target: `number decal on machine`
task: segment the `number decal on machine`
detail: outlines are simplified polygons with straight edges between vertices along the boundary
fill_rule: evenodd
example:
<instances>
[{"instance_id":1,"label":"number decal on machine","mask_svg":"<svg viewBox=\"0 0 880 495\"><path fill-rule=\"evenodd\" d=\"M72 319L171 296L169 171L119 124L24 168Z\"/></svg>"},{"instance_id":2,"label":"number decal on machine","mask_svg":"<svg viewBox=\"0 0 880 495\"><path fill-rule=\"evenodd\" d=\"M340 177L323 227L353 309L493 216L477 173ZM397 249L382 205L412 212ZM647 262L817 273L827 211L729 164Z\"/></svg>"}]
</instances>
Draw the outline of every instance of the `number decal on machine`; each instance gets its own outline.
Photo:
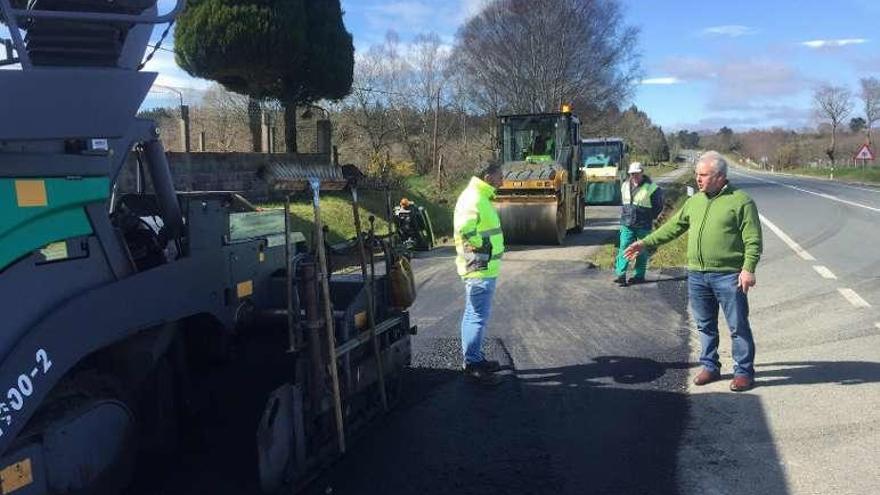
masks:
<instances>
[{"instance_id":1,"label":"number decal on machine","mask_svg":"<svg viewBox=\"0 0 880 495\"><path fill-rule=\"evenodd\" d=\"M3 427L12 425L15 412L22 410L27 399L32 396L35 390L35 382L39 376L46 375L52 366L52 363L46 350L40 347L35 354L35 366L29 370L25 370L17 377L15 381L5 394L5 400L0 403L0 438L4 435Z\"/></svg>"},{"instance_id":2,"label":"number decal on machine","mask_svg":"<svg viewBox=\"0 0 880 495\"><path fill-rule=\"evenodd\" d=\"M41 348L36 353L36 359L37 363L42 365L42 370L45 375L52 366L52 362L48 358L47 352Z\"/></svg>"}]
</instances>

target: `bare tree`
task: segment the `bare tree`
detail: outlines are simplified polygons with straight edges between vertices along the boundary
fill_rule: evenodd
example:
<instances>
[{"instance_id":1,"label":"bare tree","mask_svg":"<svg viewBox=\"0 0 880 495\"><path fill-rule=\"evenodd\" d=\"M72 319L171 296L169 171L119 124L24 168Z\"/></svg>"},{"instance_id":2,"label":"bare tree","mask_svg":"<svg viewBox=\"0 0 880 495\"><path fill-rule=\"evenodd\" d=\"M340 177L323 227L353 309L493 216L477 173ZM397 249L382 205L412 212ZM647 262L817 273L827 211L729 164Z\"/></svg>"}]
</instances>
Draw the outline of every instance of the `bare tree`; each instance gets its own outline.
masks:
<instances>
[{"instance_id":1,"label":"bare tree","mask_svg":"<svg viewBox=\"0 0 880 495\"><path fill-rule=\"evenodd\" d=\"M458 30L455 52L455 65L470 83L471 93L482 110L491 115L501 111L528 112L556 111L562 103L580 100L590 102L597 108L619 103L629 96L640 72L636 49L638 29L625 25L618 0L495 0Z\"/></svg>"},{"instance_id":2,"label":"bare tree","mask_svg":"<svg viewBox=\"0 0 880 495\"><path fill-rule=\"evenodd\" d=\"M870 77L860 79L860 98L862 101L866 124L865 127L868 143L871 144L871 130L874 123L880 120L880 80L874 77Z\"/></svg>"},{"instance_id":3,"label":"bare tree","mask_svg":"<svg viewBox=\"0 0 880 495\"><path fill-rule=\"evenodd\" d=\"M456 121L448 118L447 108L451 105L448 68L449 58L449 50L444 47L437 33L419 34L413 41L408 59L408 67L400 93L395 99L399 117L398 121L405 146L418 169L423 172L434 169L438 161L438 155L445 144L451 127Z\"/></svg>"},{"instance_id":4,"label":"bare tree","mask_svg":"<svg viewBox=\"0 0 880 495\"><path fill-rule=\"evenodd\" d=\"M356 60L354 72L354 82L351 95L346 99L346 105L353 113L352 124L367 141L370 154L375 156L387 149L396 130L391 113L390 100L391 81L396 77L393 73L397 65L387 52L384 45L378 45L370 48L365 55Z\"/></svg>"},{"instance_id":5,"label":"bare tree","mask_svg":"<svg viewBox=\"0 0 880 495\"><path fill-rule=\"evenodd\" d=\"M249 97L237 94L226 90L218 84L213 84L202 97L201 109L204 114L202 125L213 148L223 152L234 151L248 147L250 135L246 137L242 131L249 126Z\"/></svg>"},{"instance_id":6,"label":"bare tree","mask_svg":"<svg viewBox=\"0 0 880 495\"><path fill-rule=\"evenodd\" d=\"M843 87L824 84L815 90L813 97L814 110L818 118L830 124L831 132L831 141L826 153L832 164L835 163L836 136L838 128L843 125L853 108L851 91Z\"/></svg>"}]
</instances>

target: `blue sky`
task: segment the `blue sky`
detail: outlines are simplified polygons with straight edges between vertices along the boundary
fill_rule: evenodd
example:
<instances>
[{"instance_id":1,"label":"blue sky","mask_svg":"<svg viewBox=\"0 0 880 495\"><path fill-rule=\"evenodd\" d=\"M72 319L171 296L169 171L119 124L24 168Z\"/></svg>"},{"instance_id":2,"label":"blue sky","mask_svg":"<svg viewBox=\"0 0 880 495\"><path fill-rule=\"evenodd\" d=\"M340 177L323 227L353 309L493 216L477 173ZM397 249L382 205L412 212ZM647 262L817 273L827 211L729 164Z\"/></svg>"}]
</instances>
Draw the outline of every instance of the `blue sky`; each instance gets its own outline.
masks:
<instances>
[{"instance_id":1,"label":"blue sky","mask_svg":"<svg viewBox=\"0 0 880 495\"><path fill-rule=\"evenodd\" d=\"M776 126L797 128L816 124L810 112L811 90L825 81L856 90L859 77L880 76L880 36L874 35L880 14L880 0L783 0L771 1L741 0L734 2L679 0L621 0L627 22L641 28L640 47L645 78L635 91L632 101L665 129L716 129L724 125L739 129ZM342 0L346 26L353 34L356 51L363 52L373 44L381 42L388 30L395 30L404 44L420 33L436 32L446 44L453 44L456 28L477 12L486 0ZM179 88L204 89L209 83L191 79L175 67L171 53L161 52L146 68L161 72L159 83ZM176 96L158 89L150 100L176 102ZM171 1L161 0L160 6Z\"/></svg>"},{"instance_id":2,"label":"blue sky","mask_svg":"<svg viewBox=\"0 0 880 495\"><path fill-rule=\"evenodd\" d=\"M847 86L855 92L860 77L880 75L880 38L874 39L876 19L880 18L880 0L795 1L766 1L740 0L736 2L676 1L625 0L628 19L642 29L641 47L646 79L638 88L634 102L665 128L717 128L723 125L739 128L780 126L795 127L815 124L810 112L811 92L818 84L827 83Z\"/></svg>"}]
</instances>

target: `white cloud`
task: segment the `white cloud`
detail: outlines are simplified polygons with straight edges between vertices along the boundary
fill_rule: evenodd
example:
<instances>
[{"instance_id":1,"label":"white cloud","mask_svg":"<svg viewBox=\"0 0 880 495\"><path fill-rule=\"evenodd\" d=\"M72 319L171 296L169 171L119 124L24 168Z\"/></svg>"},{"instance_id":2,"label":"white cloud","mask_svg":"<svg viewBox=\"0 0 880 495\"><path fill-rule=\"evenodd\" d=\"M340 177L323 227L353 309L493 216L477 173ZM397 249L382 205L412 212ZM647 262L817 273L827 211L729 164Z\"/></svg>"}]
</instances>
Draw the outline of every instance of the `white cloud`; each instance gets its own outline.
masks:
<instances>
[{"instance_id":1,"label":"white cloud","mask_svg":"<svg viewBox=\"0 0 880 495\"><path fill-rule=\"evenodd\" d=\"M775 127L786 129L796 129L806 127L811 123L812 111L807 108L798 108L782 105L756 106L743 108L737 111L719 112L712 113L696 121L688 122L679 122L669 127L674 130L686 129L713 133L726 126L737 131L745 131L753 129L767 129Z\"/></svg>"},{"instance_id":2,"label":"white cloud","mask_svg":"<svg viewBox=\"0 0 880 495\"><path fill-rule=\"evenodd\" d=\"M719 26L714 26L706 28L700 31L700 34L704 36L717 36L740 37L740 36L756 34L757 30L748 26L740 25L721 25Z\"/></svg>"},{"instance_id":3,"label":"white cloud","mask_svg":"<svg viewBox=\"0 0 880 495\"><path fill-rule=\"evenodd\" d=\"M426 26L437 25L436 9L421 1L400 1L374 4L362 7L363 11L363 17L373 32L384 32L390 30L401 32L415 31L419 32L424 30Z\"/></svg>"},{"instance_id":4,"label":"white cloud","mask_svg":"<svg viewBox=\"0 0 880 495\"><path fill-rule=\"evenodd\" d=\"M803 46L814 49L831 48L836 48L851 45L855 45L867 43L870 40L862 38L848 38L846 39L823 39L806 41L799 43Z\"/></svg>"},{"instance_id":5,"label":"white cloud","mask_svg":"<svg viewBox=\"0 0 880 495\"><path fill-rule=\"evenodd\" d=\"M648 78L641 80L641 84L646 85L670 85L682 83L683 81L676 77L656 77L654 78Z\"/></svg>"},{"instance_id":6,"label":"white cloud","mask_svg":"<svg viewBox=\"0 0 880 495\"><path fill-rule=\"evenodd\" d=\"M671 76L681 80L705 80L717 77L717 64L703 59L691 57L673 57L666 60L661 66L662 71L671 74Z\"/></svg>"},{"instance_id":7,"label":"white cloud","mask_svg":"<svg viewBox=\"0 0 880 495\"><path fill-rule=\"evenodd\" d=\"M459 20L463 22L479 14L490 2L490 0L461 0L460 18Z\"/></svg>"},{"instance_id":8,"label":"white cloud","mask_svg":"<svg viewBox=\"0 0 880 495\"><path fill-rule=\"evenodd\" d=\"M160 50L155 53L153 57L144 67L144 71L158 73L155 85L170 87L183 92L185 100L187 92L197 92L205 90L211 86L214 82L203 79L194 78L178 67L175 61L173 53L164 50ZM169 90L157 90L166 93L172 92Z\"/></svg>"},{"instance_id":9,"label":"white cloud","mask_svg":"<svg viewBox=\"0 0 880 495\"><path fill-rule=\"evenodd\" d=\"M710 95L708 105L711 110L728 110L742 108L757 102L770 101L796 94L808 86L806 79L796 70L783 61L768 59L730 59L718 62L695 58L671 58L661 65L660 69L671 77L686 81L702 81L709 85Z\"/></svg>"},{"instance_id":10,"label":"white cloud","mask_svg":"<svg viewBox=\"0 0 880 495\"><path fill-rule=\"evenodd\" d=\"M445 40L452 40L458 28L464 23L482 10L491 0L456 0L445 2L435 2L431 0L343 0L346 23L360 26L355 33L355 42L359 48L382 42L382 38L386 32L393 31L399 34L402 39L408 39L420 33L435 32Z\"/></svg>"},{"instance_id":11,"label":"white cloud","mask_svg":"<svg viewBox=\"0 0 880 495\"><path fill-rule=\"evenodd\" d=\"M745 101L750 103L764 99L773 100L792 95L807 87L807 82L803 76L793 68L783 61L760 59L747 59L726 61L718 66L717 91L710 104L720 108L741 106Z\"/></svg>"}]
</instances>

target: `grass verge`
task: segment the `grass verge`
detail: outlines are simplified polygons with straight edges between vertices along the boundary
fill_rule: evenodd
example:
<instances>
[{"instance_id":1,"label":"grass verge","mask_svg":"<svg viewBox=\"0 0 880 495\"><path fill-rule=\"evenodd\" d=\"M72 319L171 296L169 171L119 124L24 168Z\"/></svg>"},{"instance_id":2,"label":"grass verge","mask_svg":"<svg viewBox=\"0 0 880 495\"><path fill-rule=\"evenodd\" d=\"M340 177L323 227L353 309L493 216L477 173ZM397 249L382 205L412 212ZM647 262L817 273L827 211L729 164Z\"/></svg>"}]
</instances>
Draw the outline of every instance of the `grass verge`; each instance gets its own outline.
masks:
<instances>
[{"instance_id":1,"label":"grass verge","mask_svg":"<svg viewBox=\"0 0 880 495\"><path fill-rule=\"evenodd\" d=\"M402 188L391 190L389 194L392 209L404 197L427 209L433 225L437 242L441 243L444 237L450 237L452 229L452 215L456 198L467 182L463 180L455 181L444 187L439 187L431 177L412 177L407 180ZM321 209L323 222L328 228L328 242L335 243L353 238L355 234L351 196L348 192L328 193L321 194ZM386 222L386 200L384 191L359 191L360 213L363 230L369 229L368 217L375 216L376 233L381 235L388 232L388 226ZM308 239L313 228L314 217L310 193L291 196L292 230L305 233ZM265 208L283 208L283 203L267 203L260 205Z\"/></svg>"},{"instance_id":2,"label":"grass verge","mask_svg":"<svg viewBox=\"0 0 880 495\"><path fill-rule=\"evenodd\" d=\"M664 162L657 165L649 165L645 167L645 171L652 179L661 177L677 169L679 166L678 164L669 162Z\"/></svg>"},{"instance_id":3,"label":"grass verge","mask_svg":"<svg viewBox=\"0 0 880 495\"><path fill-rule=\"evenodd\" d=\"M880 167L867 167L863 168L855 167L835 167L833 173L834 179L848 181L880 184ZM799 168L786 169L780 170L781 172L800 175L829 178L831 170L827 168L820 168L798 167Z\"/></svg>"}]
</instances>

